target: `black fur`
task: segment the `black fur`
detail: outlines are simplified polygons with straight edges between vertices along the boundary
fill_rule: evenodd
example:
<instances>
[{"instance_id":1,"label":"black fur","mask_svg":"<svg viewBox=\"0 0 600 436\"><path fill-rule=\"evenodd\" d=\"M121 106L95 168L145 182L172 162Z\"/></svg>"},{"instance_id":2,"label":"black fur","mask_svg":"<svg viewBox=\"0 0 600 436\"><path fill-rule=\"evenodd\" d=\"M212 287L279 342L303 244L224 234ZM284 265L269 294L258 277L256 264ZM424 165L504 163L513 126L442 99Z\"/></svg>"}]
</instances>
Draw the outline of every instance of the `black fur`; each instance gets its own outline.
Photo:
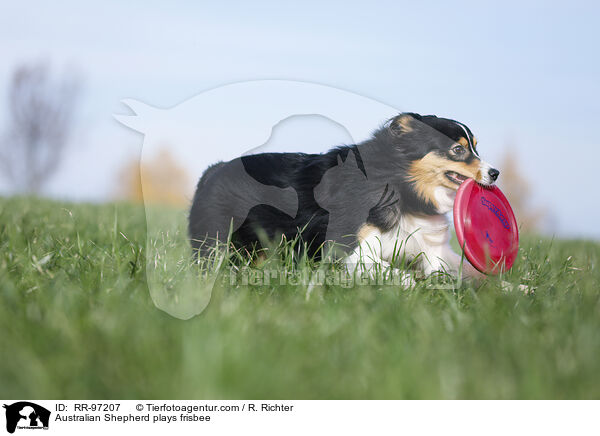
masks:
<instances>
[{"instance_id":1,"label":"black fur","mask_svg":"<svg viewBox=\"0 0 600 436\"><path fill-rule=\"evenodd\" d=\"M315 254L327 238L351 247L355 244L355 235L365 222L386 231L394 227L402 214L437 214L434 206L416 195L412 182L407 180L407 171L411 163L434 151L447 154L450 147L461 137L465 136L464 131L456 121L437 117L406 113L393 118L373 133L372 138L359 144L337 147L323 154L285 153L269 153L246 156L209 167L199 181L189 216L189 234L194 249L201 251L212 246L215 240L225 241L230 229L234 230L231 239L238 246L260 245L260 235L274 240L284 234L290 240L300 233L302 240L308 244L311 254ZM332 177L324 177L330 169L349 162L349 167ZM478 157L469 152L463 159L467 162ZM297 196L297 214L295 208L293 196ZM335 212L335 222L329 222ZM472 132L467 129L472 141ZM368 207L363 213L359 210Z\"/></svg>"}]
</instances>

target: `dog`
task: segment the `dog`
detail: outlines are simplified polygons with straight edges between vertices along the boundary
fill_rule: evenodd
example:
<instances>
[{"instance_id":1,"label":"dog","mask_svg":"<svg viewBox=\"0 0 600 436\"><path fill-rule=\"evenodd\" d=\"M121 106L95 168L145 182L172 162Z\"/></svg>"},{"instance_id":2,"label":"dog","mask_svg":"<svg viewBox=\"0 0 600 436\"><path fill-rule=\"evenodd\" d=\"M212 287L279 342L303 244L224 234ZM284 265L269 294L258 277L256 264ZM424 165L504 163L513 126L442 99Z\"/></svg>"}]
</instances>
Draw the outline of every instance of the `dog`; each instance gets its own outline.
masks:
<instances>
[{"instance_id":1,"label":"dog","mask_svg":"<svg viewBox=\"0 0 600 436\"><path fill-rule=\"evenodd\" d=\"M447 213L452 210L457 190L464 180L472 178L482 185L493 185L500 172L480 158L475 137L465 124L451 119L413 113L400 113L375 130L370 138L358 144L338 146L323 154L287 153L267 153L244 156L228 162L217 163L206 170L198 183L189 215L189 235L195 254L205 256L216 244L230 242L238 247L257 248L264 247L264 241L300 237L302 247L313 256L322 256L326 247L336 246L335 256L341 258L349 271L394 268L398 258L410 260L426 275L441 272L478 278L483 275L453 251L449 244L450 234Z\"/></svg>"}]
</instances>

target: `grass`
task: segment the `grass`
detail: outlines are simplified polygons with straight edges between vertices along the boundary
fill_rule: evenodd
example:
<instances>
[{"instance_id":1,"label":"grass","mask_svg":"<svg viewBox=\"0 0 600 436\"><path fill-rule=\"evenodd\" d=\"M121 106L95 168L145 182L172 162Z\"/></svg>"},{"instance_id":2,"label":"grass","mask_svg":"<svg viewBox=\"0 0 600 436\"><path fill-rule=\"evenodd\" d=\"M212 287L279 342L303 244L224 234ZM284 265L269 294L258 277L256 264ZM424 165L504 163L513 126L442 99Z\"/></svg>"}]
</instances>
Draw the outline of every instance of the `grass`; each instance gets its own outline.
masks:
<instances>
[{"instance_id":1,"label":"grass","mask_svg":"<svg viewBox=\"0 0 600 436\"><path fill-rule=\"evenodd\" d=\"M587 241L553 241L523 236L518 262L504 279L513 283L526 283L537 288L534 295L503 291L498 280L490 280L476 289L467 284L448 289L435 289L426 281L409 291L385 283L351 287L327 284L315 287L308 297L305 284L244 285L239 274L218 279L207 307L200 315L184 321L157 309L150 296L152 280L170 302L195 295L189 282L178 287L176 271L187 269L183 212L157 209L147 223L169 222L174 228L146 244L146 218L143 207L127 204L90 205L61 203L31 198L0 199L0 398L94 399L207 398L341 398L471 398L475 399L544 398L600 399L600 244ZM267 269L303 273L318 267L308 262L293 263L273 256L261 265L249 264L253 274ZM176 253L170 261L165 257L171 246ZM208 302L189 300L201 308Z\"/></svg>"}]
</instances>

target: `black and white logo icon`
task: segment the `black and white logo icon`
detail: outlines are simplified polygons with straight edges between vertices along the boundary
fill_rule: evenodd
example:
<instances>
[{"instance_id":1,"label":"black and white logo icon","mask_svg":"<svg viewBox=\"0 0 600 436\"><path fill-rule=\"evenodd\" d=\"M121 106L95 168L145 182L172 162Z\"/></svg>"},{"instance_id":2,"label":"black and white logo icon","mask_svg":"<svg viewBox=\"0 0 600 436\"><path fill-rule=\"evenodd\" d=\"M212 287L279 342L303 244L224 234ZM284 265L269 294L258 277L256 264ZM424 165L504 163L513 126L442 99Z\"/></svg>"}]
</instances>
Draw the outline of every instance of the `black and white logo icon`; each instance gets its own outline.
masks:
<instances>
[{"instance_id":1,"label":"black and white logo icon","mask_svg":"<svg viewBox=\"0 0 600 436\"><path fill-rule=\"evenodd\" d=\"M31 402L23 401L3 406L6 410L6 430L10 433L14 433L16 429L48 429L50 416L51 412L45 408Z\"/></svg>"}]
</instances>

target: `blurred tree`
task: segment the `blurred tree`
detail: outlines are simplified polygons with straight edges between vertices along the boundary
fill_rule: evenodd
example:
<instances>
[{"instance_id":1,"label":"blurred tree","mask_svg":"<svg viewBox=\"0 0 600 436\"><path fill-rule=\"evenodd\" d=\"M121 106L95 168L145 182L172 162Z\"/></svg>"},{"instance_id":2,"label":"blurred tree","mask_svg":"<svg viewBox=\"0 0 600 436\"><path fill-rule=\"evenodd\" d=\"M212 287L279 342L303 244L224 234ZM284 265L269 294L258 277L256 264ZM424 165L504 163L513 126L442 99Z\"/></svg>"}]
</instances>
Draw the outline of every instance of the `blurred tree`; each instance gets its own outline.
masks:
<instances>
[{"instance_id":1,"label":"blurred tree","mask_svg":"<svg viewBox=\"0 0 600 436\"><path fill-rule=\"evenodd\" d=\"M0 170L15 188L30 193L39 193L46 181L53 175L62 159L69 135L72 129L73 116L80 91L79 81L73 76L66 77L61 80L51 78L47 66L41 64L23 65L16 68L12 76L8 92L8 109L9 123L8 130L0 142Z\"/></svg>"},{"instance_id":2,"label":"blurred tree","mask_svg":"<svg viewBox=\"0 0 600 436\"><path fill-rule=\"evenodd\" d=\"M147 159L142 162L136 159L126 164L119 173L119 185L117 196L124 199L135 202L145 202L149 204L163 204L175 206L188 206L190 202L190 179L185 169L180 165L166 148L161 148L153 158Z\"/></svg>"},{"instance_id":3,"label":"blurred tree","mask_svg":"<svg viewBox=\"0 0 600 436\"><path fill-rule=\"evenodd\" d=\"M530 182L523 176L523 172L519 166L518 161L518 156L513 146L507 146L499 167L500 171L500 177L497 183L508 199L514 211L517 221L520 230L527 232L538 232L542 230L549 215L547 210L534 205L532 199L532 190Z\"/></svg>"}]
</instances>

